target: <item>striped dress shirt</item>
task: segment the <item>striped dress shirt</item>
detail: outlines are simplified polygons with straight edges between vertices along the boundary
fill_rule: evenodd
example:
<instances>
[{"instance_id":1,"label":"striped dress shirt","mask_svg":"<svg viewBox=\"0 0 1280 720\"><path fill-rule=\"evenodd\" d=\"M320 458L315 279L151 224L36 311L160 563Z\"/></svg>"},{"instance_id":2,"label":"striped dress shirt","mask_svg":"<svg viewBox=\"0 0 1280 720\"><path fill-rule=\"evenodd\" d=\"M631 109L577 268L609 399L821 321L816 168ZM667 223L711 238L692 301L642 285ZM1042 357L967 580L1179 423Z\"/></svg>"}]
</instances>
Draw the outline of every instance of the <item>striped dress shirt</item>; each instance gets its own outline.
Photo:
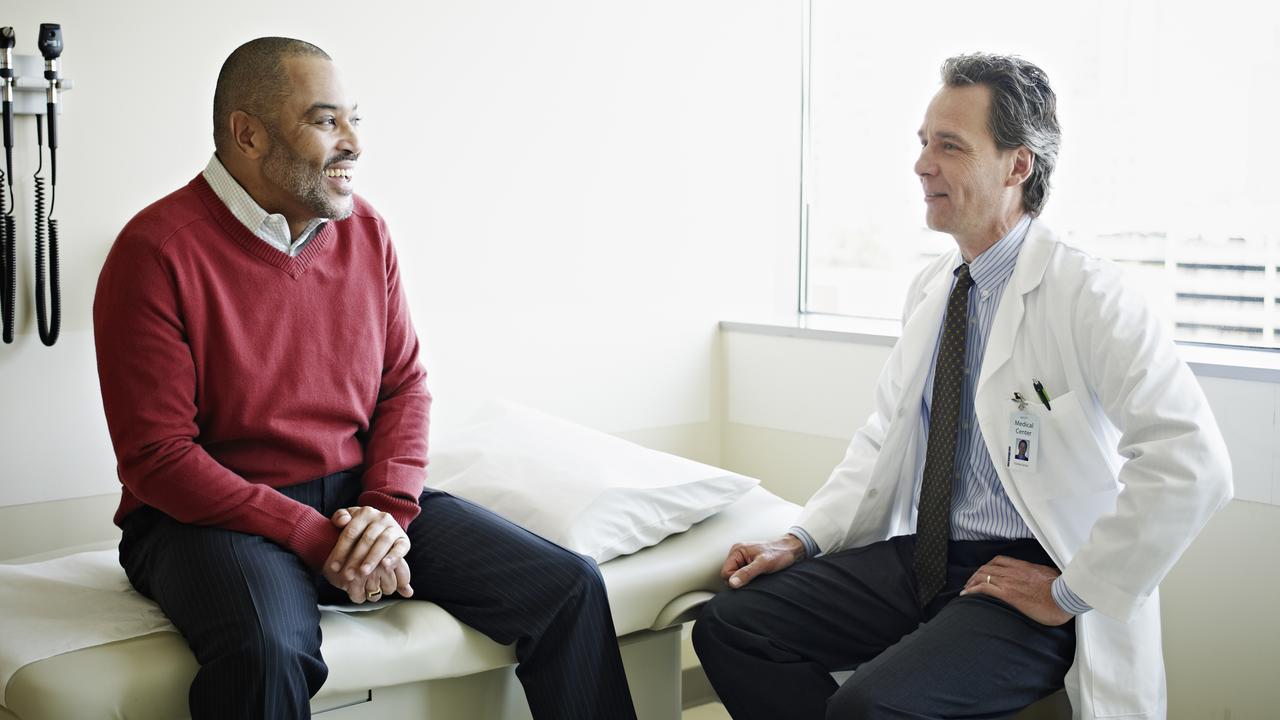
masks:
<instances>
[{"instance_id":1,"label":"striped dress shirt","mask_svg":"<svg viewBox=\"0 0 1280 720\"><path fill-rule=\"evenodd\" d=\"M1032 222L1031 216L1025 215L1005 236L969 263L969 272L974 282L969 294L964 376L956 454L957 479L953 483L949 538L954 541L1028 539L1035 538L1005 493L986 447L974 410L974 396L993 322L1004 291L1012 276L1019 252ZM1092 608L1071 591L1060 577L1052 585L1052 596L1061 609L1075 616ZM928 437L930 410L937 358L935 349L922 395L921 430L923 437ZM803 542L808 556L816 556L821 550L803 528L795 527L789 531ZM922 453L916 464L914 498L918 506L924 465ZM955 282L954 272L948 294Z\"/></svg>"},{"instance_id":2,"label":"striped dress shirt","mask_svg":"<svg viewBox=\"0 0 1280 720\"><path fill-rule=\"evenodd\" d=\"M1030 216L1025 215L1000 241L969 262L969 272L974 283L969 292L968 321L956 455L956 480L953 484L949 539L955 541L1017 539L1034 537L1004 491L986 446L975 415L974 396L993 322L1003 293L1012 276L1017 257L1031 222ZM922 437L928 437L937 355L935 351L925 385L921 405ZM915 474L915 497L918 504L923 474L923 462L918 462ZM954 275L948 293L954 286Z\"/></svg>"}]
</instances>

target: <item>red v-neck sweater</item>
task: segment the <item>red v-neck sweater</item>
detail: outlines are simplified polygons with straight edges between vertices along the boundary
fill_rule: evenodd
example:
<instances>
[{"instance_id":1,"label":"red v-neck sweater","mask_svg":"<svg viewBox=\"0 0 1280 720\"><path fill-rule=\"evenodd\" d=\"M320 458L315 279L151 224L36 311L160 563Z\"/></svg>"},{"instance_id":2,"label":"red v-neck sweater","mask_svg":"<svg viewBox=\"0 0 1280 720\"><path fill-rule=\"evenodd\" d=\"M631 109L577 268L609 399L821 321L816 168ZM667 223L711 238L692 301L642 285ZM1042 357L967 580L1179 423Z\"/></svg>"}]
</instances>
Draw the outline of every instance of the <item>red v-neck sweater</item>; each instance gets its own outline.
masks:
<instances>
[{"instance_id":1,"label":"red v-neck sweater","mask_svg":"<svg viewBox=\"0 0 1280 720\"><path fill-rule=\"evenodd\" d=\"M261 241L234 217L201 176L142 211L127 224L113 245L99 278L93 313L102 399L123 488L116 523L145 503L184 523L222 528L263 536L296 553L318 570L336 542L337 532L328 517L271 489L300 483L355 466L363 467L361 503L391 513L403 527L416 516L425 477L430 400L394 252L383 220L358 197L350 219L327 223L294 259Z\"/></svg>"}]
</instances>

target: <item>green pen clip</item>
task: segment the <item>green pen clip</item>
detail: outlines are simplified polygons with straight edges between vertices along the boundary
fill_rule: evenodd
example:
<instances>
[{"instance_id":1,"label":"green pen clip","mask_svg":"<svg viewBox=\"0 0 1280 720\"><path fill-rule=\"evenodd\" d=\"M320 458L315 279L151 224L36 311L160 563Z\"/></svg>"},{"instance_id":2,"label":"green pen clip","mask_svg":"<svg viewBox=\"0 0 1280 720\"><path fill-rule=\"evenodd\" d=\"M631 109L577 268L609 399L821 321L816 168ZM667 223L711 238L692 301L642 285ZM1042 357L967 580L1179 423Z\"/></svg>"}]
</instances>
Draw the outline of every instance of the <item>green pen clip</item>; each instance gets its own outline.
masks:
<instances>
[{"instance_id":1,"label":"green pen clip","mask_svg":"<svg viewBox=\"0 0 1280 720\"><path fill-rule=\"evenodd\" d=\"M1037 379L1033 378L1033 386L1038 397L1042 403L1043 403L1047 410L1051 411L1050 399L1041 382Z\"/></svg>"}]
</instances>

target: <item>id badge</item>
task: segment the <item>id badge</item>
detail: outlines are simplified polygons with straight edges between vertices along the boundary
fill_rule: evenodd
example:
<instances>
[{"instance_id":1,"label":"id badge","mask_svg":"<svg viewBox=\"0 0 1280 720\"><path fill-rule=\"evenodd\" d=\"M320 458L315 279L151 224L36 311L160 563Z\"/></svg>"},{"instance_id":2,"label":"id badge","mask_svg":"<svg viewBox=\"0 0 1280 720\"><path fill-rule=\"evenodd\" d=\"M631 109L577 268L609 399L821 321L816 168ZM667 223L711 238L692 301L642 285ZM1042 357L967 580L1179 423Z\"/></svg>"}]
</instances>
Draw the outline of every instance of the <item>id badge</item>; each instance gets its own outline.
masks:
<instances>
[{"instance_id":1,"label":"id badge","mask_svg":"<svg viewBox=\"0 0 1280 720\"><path fill-rule=\"evenodd\" d=\"M1037 415L1027 410L1011 412L1009 434L1010 440L1007 450L1007 467L1035 473L1040 449L1039 444L1039 419Z\"/></svg>"}]
</instances>

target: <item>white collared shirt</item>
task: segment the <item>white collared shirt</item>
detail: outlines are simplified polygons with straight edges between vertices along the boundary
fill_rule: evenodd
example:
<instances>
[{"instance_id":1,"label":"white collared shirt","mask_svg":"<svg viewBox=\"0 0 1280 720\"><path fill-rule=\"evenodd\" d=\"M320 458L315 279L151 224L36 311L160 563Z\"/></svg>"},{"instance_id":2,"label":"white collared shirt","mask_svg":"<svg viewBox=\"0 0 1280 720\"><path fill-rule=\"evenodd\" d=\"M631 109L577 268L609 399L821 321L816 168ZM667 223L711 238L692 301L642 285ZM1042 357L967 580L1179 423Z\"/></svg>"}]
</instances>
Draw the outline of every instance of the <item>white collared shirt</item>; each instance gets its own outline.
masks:
<instances>
[{"instance_id":1,"label":"white collared shirt","mask_svg":"<svg viewBox=\"0 0 1280 720\"><path fill-rule=\"evenodd\" d=\"M286 218L280 213L267 213L230 174L214 153L202 174L214 192L240 222L263 241L291 257L296 257L326 221L322 218L314 218L309 221L296 240L292 238Z\"/></svg>"}]
</instances>

